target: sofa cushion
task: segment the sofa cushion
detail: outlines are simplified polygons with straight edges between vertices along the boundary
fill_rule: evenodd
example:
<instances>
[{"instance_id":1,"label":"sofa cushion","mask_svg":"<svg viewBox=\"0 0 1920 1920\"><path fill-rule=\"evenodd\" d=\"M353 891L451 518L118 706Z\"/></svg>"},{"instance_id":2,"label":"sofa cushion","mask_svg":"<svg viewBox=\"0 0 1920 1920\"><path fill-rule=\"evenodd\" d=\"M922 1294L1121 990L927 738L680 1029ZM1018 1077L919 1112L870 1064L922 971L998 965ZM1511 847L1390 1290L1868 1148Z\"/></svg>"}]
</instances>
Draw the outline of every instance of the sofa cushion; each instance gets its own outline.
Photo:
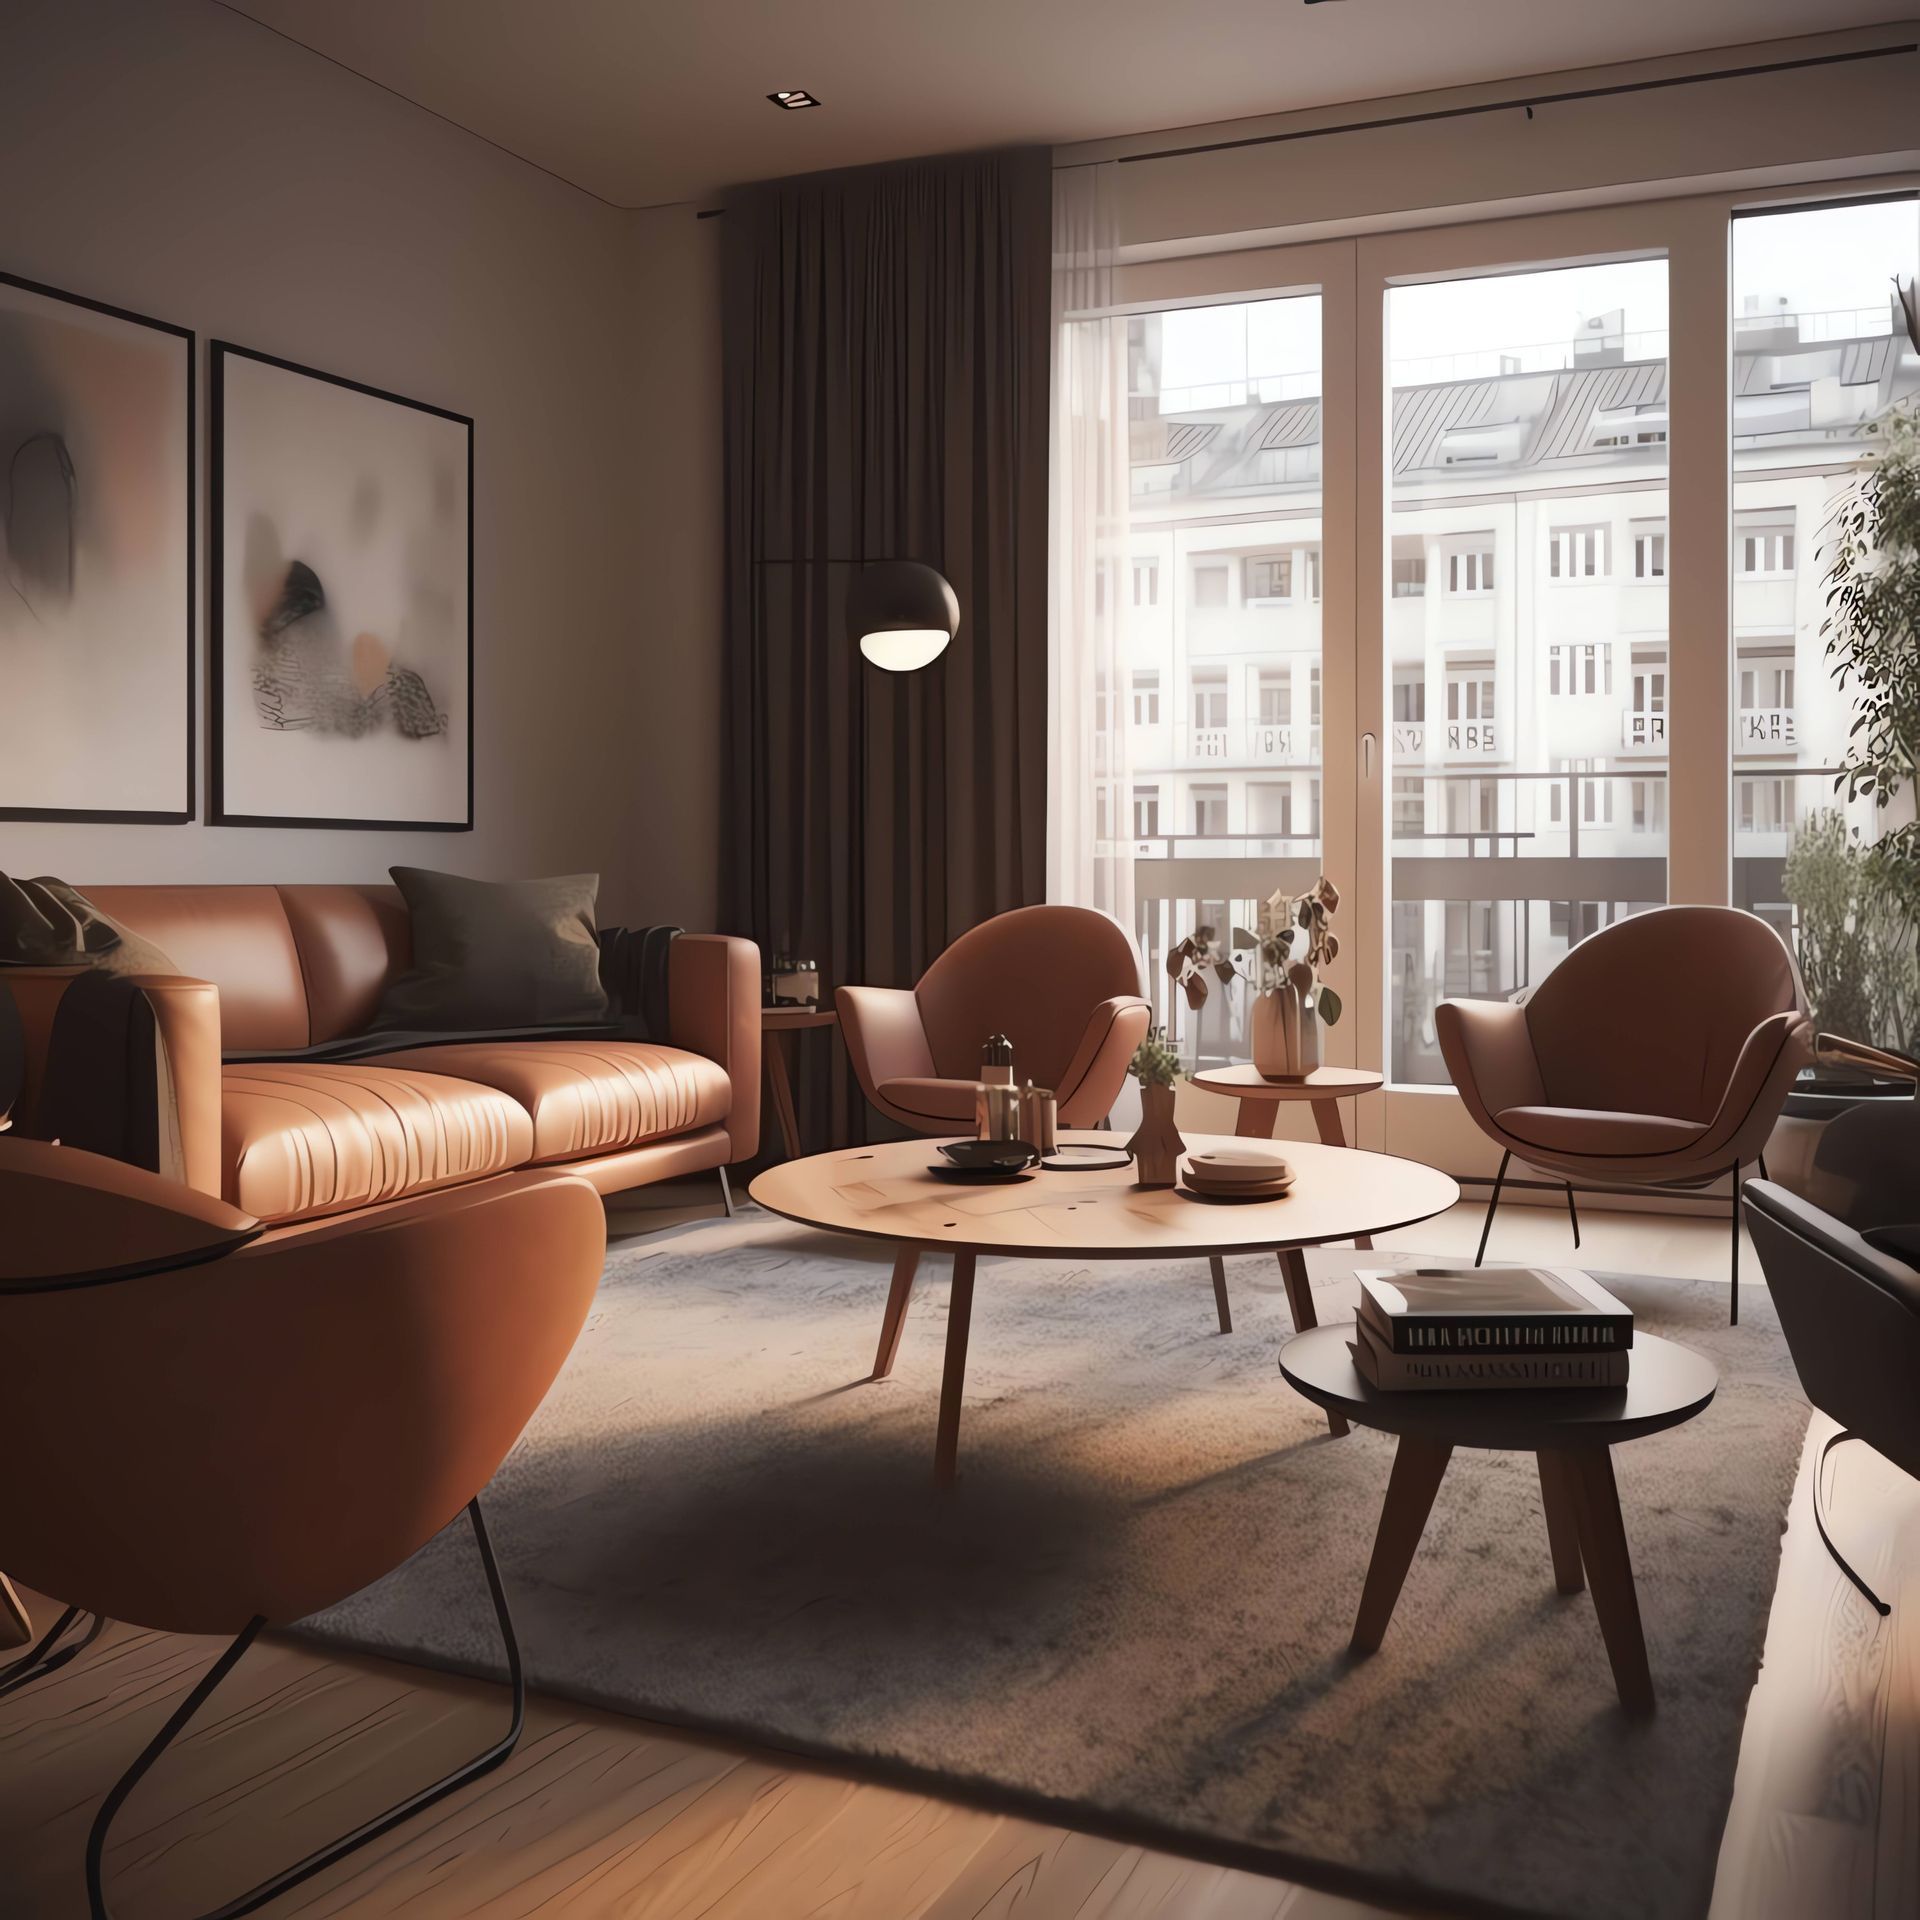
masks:
<instances>
[{"instance_id":1,"label":"sofa cushion","mask_svg":"<svg viewBox=\"0 0 1920 1920\"><path fill-rule=\"evenodd\" d=\"M894 1107L930 1121L952 1124L960 1132L971 1132L975 1124L976 1081L938 1078L902 1077L879 1082L875 1089L881 1099Z\"/></svg>"},{"instance_id":2,"label":"sofa cushion","mask_svg":"<svg viewBox=\"0 0 1920 1920\"><path fill-rule=\"evenodd\" d=\"M508 1095L532 1117L531 1165L561 1162L672 1137L725 1121L731 1103L731 1081L722 1066L703 1055L649 1042L596 1039L543 1040L426 1046L383 1057L388 1065L478 1082Z\"/></svg>"},{"instance_id":3,"label":"sofa cushion","mask_svg":"<svg viewBox=\"0 0 1920 1920\"><path fill-rule=\"evenodd\" d=\"M1703 1123L1658 1115L1547 1106L1515 1106L1496 1114L1496 1124L1513 1139L1561 1154L1584 1157L1645 1158L1685 1151L1700 1139L1705 1130Z\"/></svg>"},{"instance_id":4,"label":"sofa cushion","mask_svg":"<svg viewBox=\"0 0 1920 1920\"><path fill-rule=\"evenodd\" d=\"M533 1146L533 1126L525 1110L497 1089L407 1066L288 1062L228 1065L223 1071L222 1192L227 1201L264 1221L277 1222L336 1213L489 1176L527 1163Z\"/></svg>"}]
</instances>

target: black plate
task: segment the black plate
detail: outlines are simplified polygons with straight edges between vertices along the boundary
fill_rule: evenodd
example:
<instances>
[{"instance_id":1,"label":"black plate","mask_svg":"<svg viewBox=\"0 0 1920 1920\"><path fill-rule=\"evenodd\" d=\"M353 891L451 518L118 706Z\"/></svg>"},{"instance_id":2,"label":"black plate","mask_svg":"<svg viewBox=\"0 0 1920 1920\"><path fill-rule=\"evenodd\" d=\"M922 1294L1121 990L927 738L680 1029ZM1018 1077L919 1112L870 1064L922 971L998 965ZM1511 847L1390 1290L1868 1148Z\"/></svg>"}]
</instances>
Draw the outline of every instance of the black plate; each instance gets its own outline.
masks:
<instances>
[{"instance_id":1,"label":"black plate","mask_svg":"<svg viewBox=\"0 0 1920 1920\"><path fill-rule=\"evenodd\" d=\"M937 1162L929 1164L928 1170L938 1178L962 1184L988 1184L1024 1181L1034 1177L1030 1168L970 1168Z\"/></svg>"},{"instance_id":2,"label":"black plate","mask_svg":"<svg viewBox=\"0 0 1920 1920\"><path fill-rule=\"evenodd\" d=\"M1031 1144L1016 1140L964 1140L944 1144L937 1149L954 1168L972 1172L987 1171L1005 1174L1023 1171L1035 1164L1038 1156Z\"/></svg>"}]
</instances>

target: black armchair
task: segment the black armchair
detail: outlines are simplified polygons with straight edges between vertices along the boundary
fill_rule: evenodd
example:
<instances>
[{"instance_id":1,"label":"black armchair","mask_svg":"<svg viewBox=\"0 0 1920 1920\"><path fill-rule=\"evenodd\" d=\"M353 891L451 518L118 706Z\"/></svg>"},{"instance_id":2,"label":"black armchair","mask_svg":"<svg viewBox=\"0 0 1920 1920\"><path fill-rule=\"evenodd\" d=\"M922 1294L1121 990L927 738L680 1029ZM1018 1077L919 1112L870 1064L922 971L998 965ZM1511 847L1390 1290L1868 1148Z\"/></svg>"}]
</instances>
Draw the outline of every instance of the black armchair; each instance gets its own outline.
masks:
<instances>
[{"instance_id":1,"label":"black armchair","mask_svg":"<svg viewBox=\"0 0 1920 1920\"><path fill-rule=\"evenodd\" d=\"M1748 1182L1742 1191L1747 1224L1803 1388L1813 1405L1840 1423L1820 1459L1843 1440L1858 1438L1913 1476L1920 1477L1920 1100L1873 1100L1832 1121L1822 1136L1805 1198L1765 1179ZM1813 1510L1822 1541L1847 1577L1883 1616L1891 1611L1836 1550L1825 1524L1816 1474Z\"/></svg>"}]
</instances>

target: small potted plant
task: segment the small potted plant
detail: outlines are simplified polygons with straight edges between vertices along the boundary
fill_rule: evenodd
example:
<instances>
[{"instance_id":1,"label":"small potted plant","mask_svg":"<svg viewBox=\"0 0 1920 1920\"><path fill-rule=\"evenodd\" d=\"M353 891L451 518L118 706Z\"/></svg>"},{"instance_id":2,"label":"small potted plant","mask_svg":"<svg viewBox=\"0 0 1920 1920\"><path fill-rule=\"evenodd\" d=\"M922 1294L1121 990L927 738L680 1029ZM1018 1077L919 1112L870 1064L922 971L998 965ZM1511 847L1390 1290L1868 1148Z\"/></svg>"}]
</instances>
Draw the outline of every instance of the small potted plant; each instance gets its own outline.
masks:
<instances>
[{"instance_id":1,"label":"small potted plant","mask_svg":"<svg viewBox=\"0 0 1920 1920\"><path fill-rule=\"evenodd\" d=\"M1169 1188L1175 1184L1179 1159L1185 1149L1174 1119L1174 1090L1179 1068L1178 1055L1164 1028L1151 1028L1133 1056L1129 1069L1140 1083L1142 1121L1127 1145L1135 1165L1137 1185L1144 1188Z\"/></svg>"},{"instance_id":2,"label":"small potted plant","mask_svg":"<svg viewBox=\"0 0 1920 1920\"><path fill-rule=\"evenodd\" d=\"M1251 1024L1252 1063L1263 1077L1275 1080L1303 1080L1321 1065L1320 1025L1335 1025L1342 1010L1338 994L1320 981L1318 970L1333 962L1340 945L1329 924L1340 903L1334 884L1322 875L1314 888L1292 897L1277 890L1260 909L1258 964L1260 991L1254 1002Z\"/></svg>"}]
</instances>

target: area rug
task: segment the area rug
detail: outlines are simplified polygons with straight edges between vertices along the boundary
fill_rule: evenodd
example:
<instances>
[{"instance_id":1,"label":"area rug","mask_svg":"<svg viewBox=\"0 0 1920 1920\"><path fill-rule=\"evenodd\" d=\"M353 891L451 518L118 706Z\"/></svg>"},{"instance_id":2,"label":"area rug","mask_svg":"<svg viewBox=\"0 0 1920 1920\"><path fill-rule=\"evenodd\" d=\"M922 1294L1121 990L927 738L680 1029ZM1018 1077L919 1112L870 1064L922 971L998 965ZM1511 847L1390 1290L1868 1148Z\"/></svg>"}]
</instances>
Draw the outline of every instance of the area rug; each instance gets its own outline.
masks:
<instances>
[{"instance_id":1,"label":"area rug","mask_svg":"<svg viewBox=\"0 0 1920 1920\"><path fill-rule=\"evenodd\" d=\"M1704 1914L1779 1559L1782 1526L1808 1415L1763 1292L1749 1289L1739 1329L1726 1327L1726 1289L1664 1278L1621 1283L1641 1326L1691 1343L1719 1366L1719 1397L1691 1424L1616 1450L1616 1464L1660 1707L1649 1724L1621 1714L1590 1600L1555 1595L1532 1457L1456 1452L1381 1652L1357 1662L1345 1653L1393 1448L1369 1430L1336 1440L1275 1367L1289 1325L1277 1263L1268 1255L1228 1261L1236 1331L1218 1333L1206 1263L981 1262L956 1493L937 1497L930 1476L947 1290L942 1262L922 1278L893 1378L866 1383L888 1280L879 1252L747 1214L616 1248L587 1329L554 1392L485 1497L534 1686L581 1701L733 1735L1064 1822L1192 1848L1349 1893L1436 1909L1665 1920ZM308 1624L325 1641L465 1670L498 1671L493 1623L465 1528L452 1528L379 1586ZM1351 1318L1356 1254L1332 1249L1311 1256L1320 1319Z\"/></svg>"}]
</instances>

